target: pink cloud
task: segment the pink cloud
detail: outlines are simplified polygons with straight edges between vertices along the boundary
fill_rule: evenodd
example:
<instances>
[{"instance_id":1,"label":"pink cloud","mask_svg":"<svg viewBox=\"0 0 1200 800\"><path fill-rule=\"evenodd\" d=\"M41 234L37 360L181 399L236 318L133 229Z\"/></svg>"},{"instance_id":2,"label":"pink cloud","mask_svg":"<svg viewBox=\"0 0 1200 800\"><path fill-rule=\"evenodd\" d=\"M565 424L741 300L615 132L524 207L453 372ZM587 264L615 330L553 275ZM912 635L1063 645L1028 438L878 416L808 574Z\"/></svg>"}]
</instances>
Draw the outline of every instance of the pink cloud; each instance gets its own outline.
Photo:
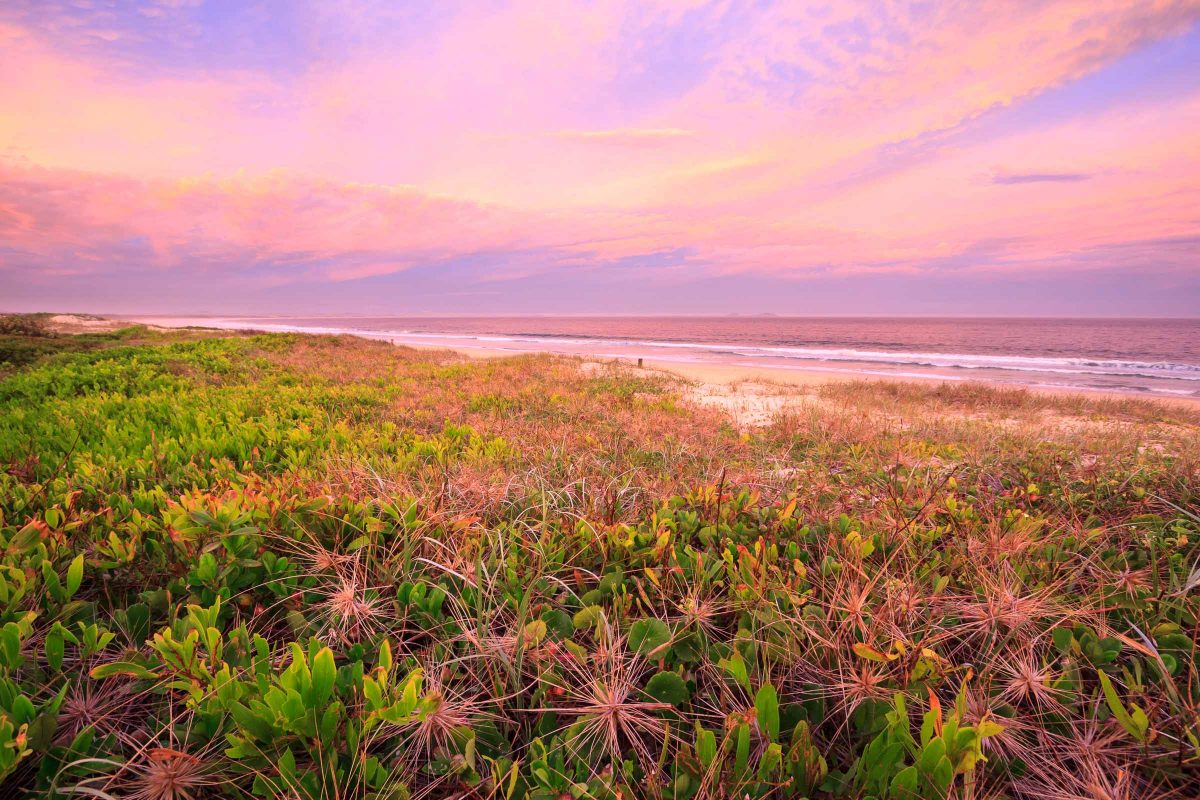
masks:
<instances>
[{"instance_id":1,"label":"pink cloud","mask_svg":"<svg viewBox=\"0 0 1200 800\"><path fill-rule=\"evenodd\" d=\"M1139 243L1180 242L1200 231L1200 164L1193 139L1200 126L1200 91L986 135L970 135L974 122L1093 73L1144 47L1188 30L1200 16L1197 0L1122 0L912 5L884 0L816 6L786 3L753 12L736 4L604 2L590 4L469 6L398 47L364 46L337 53L318 50L289 74L213 63L191 70L137 70L115 45L140 32L112 28L105 18L76 22L69 7L34 22L0 22L0 267L10 276L18 269L89 271L128 257L164 270L212 269L271 262L274 281L351 281L484 253L496 260L496 278L678 252L678 272L692 277L741 271L786 276L918 271L952 259L978 259L977 269L1090 269L1097 263L1086 255ZM375 10L326 5L301 40L320 41L318 26L353 26L353 38L367 38ZM887 170L866 170L896 148L924 142L910 162L894 159ZM75 32L91 43L67 48L55 35ZM170 20L179 10L155 5L154 18ZM1170 269L1188 268L1171 244Z\"/></svg>"},{"instance_id":2,"label":"pink cloud","mask_svg":"<svg viewBox=\"0 0 1200 800\"><path fill-rule=\"evenodd\" d=\"M9 247L48 254L64 244L80 254L128 239L143 239L155 254L154 263L173 268L199 244L229 249L251 259L332 259L350 252L396 252L430 260L484 249L522 246L521 227L509 213L483 206L424 194L412 188L345 184L278 173L227 179L137 179L77 172L8 166L0 172L0 231ZM347 277L352 273L333 271L332 277Z\"/></svg>"}]
</instances>

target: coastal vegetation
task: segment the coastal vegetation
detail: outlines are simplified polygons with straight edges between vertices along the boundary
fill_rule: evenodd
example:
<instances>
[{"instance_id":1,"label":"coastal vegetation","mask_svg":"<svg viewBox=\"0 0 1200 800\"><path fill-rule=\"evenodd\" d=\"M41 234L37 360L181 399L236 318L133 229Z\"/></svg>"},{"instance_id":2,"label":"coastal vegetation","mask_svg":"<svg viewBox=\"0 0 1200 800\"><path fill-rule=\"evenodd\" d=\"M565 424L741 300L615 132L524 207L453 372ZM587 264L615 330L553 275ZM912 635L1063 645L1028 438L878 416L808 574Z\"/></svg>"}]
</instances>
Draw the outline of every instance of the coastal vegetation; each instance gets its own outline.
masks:
<instances>
[{"instance_id":1,"label":"coastal vegetation","mask_svg":"<svg viewBox=\"0 0 1200 800\"><path fill-rule=\"evenodd\" d=\"M758 428L692 402L686 382L648 371L541 355L485 360L342 337L156 331L141 327L67 336L33 316L0 324L0 787L6 796L126 798L803 798L1182 798L1200 795L1200 511L1200 416L1192 406L1043 395L978 386L830 384Z\"/></svg>"}]
</instances>

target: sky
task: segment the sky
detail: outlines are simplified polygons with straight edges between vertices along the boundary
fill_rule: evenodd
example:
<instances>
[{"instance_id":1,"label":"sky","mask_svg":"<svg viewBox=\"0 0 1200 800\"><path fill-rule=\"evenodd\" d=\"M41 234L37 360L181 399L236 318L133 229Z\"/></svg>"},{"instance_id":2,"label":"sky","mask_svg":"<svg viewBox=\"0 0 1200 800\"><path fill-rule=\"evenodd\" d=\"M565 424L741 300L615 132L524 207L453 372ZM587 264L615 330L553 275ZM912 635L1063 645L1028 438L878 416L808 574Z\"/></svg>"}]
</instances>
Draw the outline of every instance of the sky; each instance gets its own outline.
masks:
<instances>
[{"instance_id":1,"label":"sky","mask_svg":"<svg viewBox=\"0 0 1200 800\"><path fill-rule=\"evenodd\" d=\"M1200 0L845 0L837 2L658 0L414 2L387 0L129 0L6 0L0 4L0 309L183 314L650 313L938 314L1192 316L1200 315Z\"/></svg>"}]
</instances>

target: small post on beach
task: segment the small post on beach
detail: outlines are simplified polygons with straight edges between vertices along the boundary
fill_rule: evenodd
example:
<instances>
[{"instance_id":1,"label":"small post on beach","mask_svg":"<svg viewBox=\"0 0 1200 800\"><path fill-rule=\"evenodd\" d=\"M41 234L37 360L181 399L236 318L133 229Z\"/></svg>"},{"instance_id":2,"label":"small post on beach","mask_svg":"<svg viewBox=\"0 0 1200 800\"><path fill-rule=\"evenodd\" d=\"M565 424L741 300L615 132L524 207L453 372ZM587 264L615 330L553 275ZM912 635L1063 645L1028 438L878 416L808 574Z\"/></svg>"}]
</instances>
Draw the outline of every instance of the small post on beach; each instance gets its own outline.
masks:
<instances>
[{"instance_id":1,"label":"small post on beach","mask_svg":"<svg viewBox=\"0 0 1200 800\"><path fill-rule=\"evenodd\" d=\"M642 369L643 365L643 358L638 357L637 362L637 367Z\"/></svg>"}]
</instances>

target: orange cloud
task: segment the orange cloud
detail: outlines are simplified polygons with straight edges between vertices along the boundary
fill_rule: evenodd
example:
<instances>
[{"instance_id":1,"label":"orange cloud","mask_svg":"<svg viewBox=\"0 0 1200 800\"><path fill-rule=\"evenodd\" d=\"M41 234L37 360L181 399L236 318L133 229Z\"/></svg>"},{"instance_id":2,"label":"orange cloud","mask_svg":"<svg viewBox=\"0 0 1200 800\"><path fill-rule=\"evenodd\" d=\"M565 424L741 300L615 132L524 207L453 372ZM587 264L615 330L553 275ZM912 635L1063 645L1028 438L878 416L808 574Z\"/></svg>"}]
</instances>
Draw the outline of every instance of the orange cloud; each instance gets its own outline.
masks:
<instances>
[{"instance_id":1,"label":"orange cloud","mask_svg":"<svg viewBox=\"0 0 1200 800\"><path fill-rule=\"evenodd\" d=\"M623 129L595 130L570 130L558 131L552 135L556 138L588 144L592 143L624 147L657 147L694 136L693 132L677 128L625 128Z\"/></svg>"}]
</instances>

